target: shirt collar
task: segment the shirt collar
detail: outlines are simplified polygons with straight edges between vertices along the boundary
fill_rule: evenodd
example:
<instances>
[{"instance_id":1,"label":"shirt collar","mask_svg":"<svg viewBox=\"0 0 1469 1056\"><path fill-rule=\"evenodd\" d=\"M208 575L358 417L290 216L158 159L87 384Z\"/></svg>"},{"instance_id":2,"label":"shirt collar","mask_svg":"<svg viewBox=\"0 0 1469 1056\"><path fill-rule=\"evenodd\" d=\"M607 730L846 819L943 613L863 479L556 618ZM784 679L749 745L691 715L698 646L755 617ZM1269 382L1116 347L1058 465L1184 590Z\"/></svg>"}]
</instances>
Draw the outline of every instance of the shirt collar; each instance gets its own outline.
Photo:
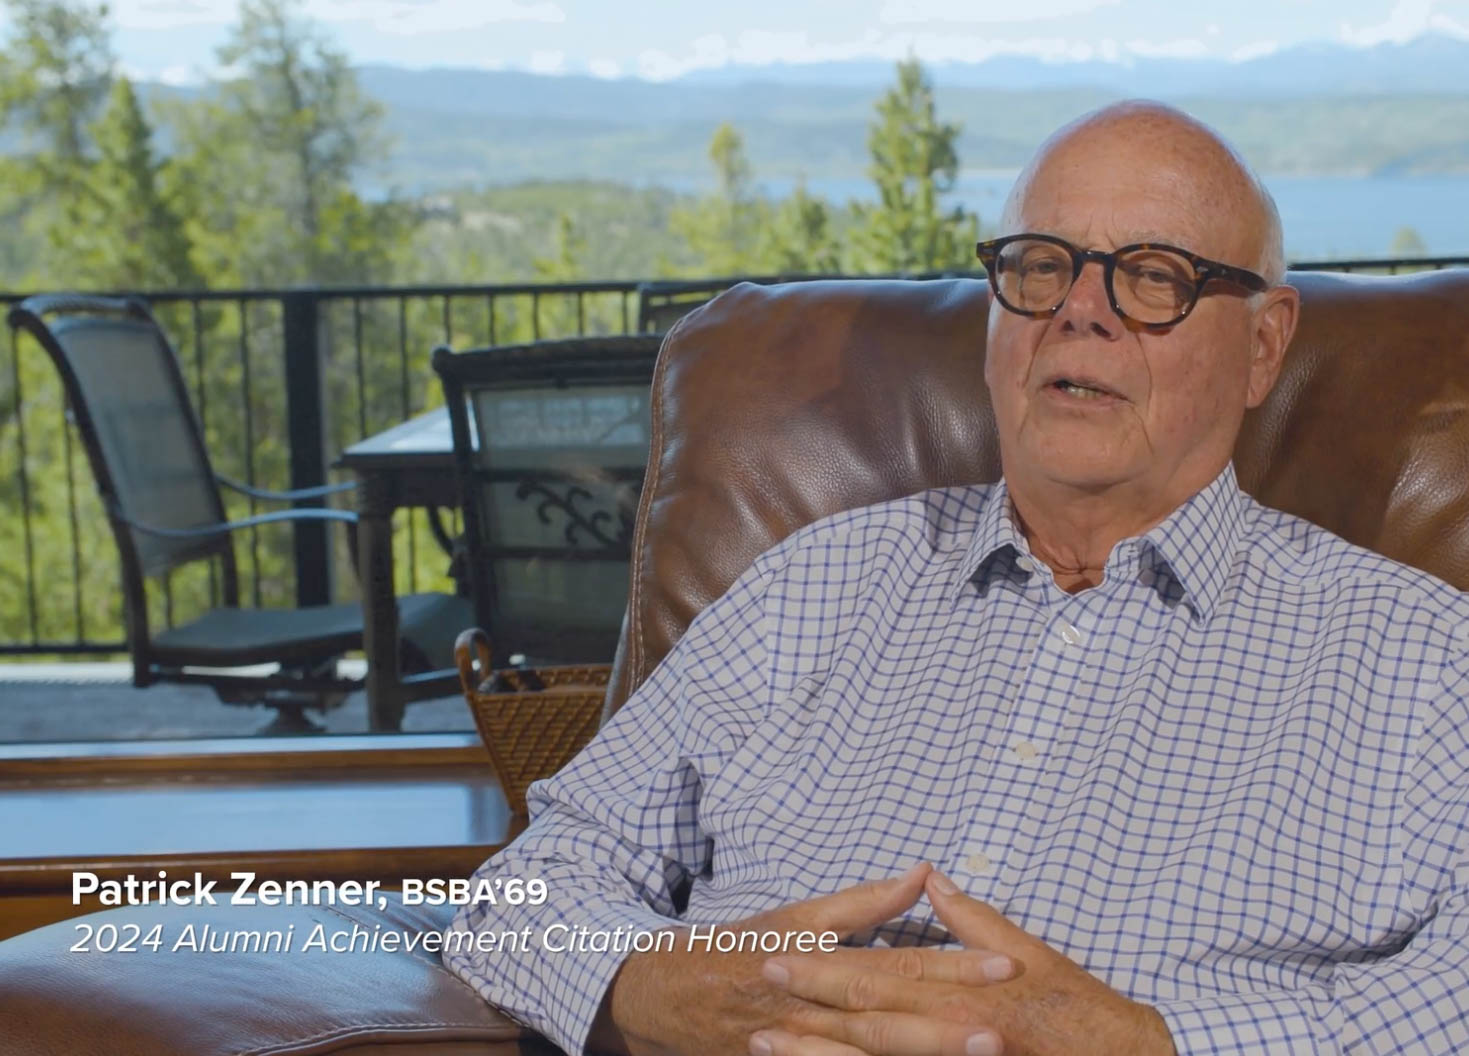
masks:
<instances>
[{"instance_id":1,"label":"shirt collar","mask_svg":"<svg viewBox=\"0 0 1469 1056\"><path fill-rule=\"evenodd\" d=\"M1224 591L1244 518L1244 502L1232 463L1228 463L1216 478L1140 538L1140 550L1150 550L1183 591L1183 598L1201 621L1208 622ZM1001 479L990 491L956 577L955 592L982 575L998 556L1029 556L1029 548L1016 523L1005 481ZM1156 580L1159 590L1167 590L1167 577Z\"/></svg>"},{"instance_id":2,"label":"shirt collar","mask_svg":"<svg viewBox=\"0 0 1469 1056\"><path fill-rule=\"evenodd\" d=\"M1245 517L1245 502L1231 462L1204 488L1180 506L1167 518L1142 536L1142 541L1151 547L1183 589L1183 598L1205 623L1217 607L1225 589Z\"/></svg>"},{"instance_id":3,"label":"shirt collar","mask_svg":"<svg viewBox=\"0 0 1469 1056\"><path fill-rule=\"evenodd\" d=\"M1009 553L1017 555L1028 554L1028 546L1017 526L1013 513L1006 483L1003 478L994 484L980 513L980 519L967 547L954 584L954 592L956 596L965 584L977 578L997 555Z\"/></svg>"}]
</instances>

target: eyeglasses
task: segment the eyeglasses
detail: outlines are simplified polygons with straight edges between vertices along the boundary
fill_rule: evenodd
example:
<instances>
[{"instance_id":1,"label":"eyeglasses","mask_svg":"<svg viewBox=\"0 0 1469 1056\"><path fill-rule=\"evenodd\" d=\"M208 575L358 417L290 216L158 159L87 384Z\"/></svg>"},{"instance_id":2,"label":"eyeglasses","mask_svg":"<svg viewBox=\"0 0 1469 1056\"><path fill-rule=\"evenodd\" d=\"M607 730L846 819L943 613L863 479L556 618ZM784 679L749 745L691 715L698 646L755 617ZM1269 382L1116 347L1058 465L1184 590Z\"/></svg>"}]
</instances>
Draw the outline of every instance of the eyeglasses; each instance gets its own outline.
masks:
<instances>
[{"instance_id":1,"label":"eyeglasses","mask_svg":"<svg viewBox=\"0 0 1469 1056\"><path fill-rule=\"evenodd\" d=\"M1195 307L1205 284L1215 279L1230 282L1251 292L1262 292L1270 286L1262 276L1247 270L1210 260L1173 246L1156 243L1133 243L1111 252L1079 249L1062 239L1044 234L1017 234L978 243L976 254L987 270L996 299L1009 311L1039 319L1053 314L1060 308L1087 261L1103 265L1104 285L1113 312L1146 328L1165 329L1183 320Z\"/></svg>"}]
</instances>

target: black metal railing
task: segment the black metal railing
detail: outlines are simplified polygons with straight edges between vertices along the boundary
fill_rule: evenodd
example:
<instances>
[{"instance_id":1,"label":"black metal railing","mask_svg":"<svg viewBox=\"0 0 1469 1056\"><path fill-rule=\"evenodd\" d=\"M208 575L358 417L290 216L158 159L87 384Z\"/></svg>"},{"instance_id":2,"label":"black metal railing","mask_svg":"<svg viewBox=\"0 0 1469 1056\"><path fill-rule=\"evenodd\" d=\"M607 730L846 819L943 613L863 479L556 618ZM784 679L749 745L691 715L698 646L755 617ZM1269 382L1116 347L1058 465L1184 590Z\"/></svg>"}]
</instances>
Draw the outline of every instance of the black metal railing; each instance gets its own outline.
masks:
<instances>
[{"instance_id":1,"label":"black metal railing","mask_svg":"<svg viewBox=\"0 0 1469 1056\"><path fill-rule=\"evenodd\" d=\"M163 292L143 294L176 346L217 471L261 488L300 488L330 481L334 457L347 446L441 403L442 395L428 363L429 350L440 343L464 347L663 328L682 300L697 301L740 280L734 277L690 282L614 282ZM0 520L0 654L116 653L124 650L115 550L81 450L65 418L59 382L41 350L12 333L0 379ZM253 528L241 542L243 596L255 604L309 604L357 594L345 547L325 523L307 523L289 529ZM402 511L395 556L400 592L452 588L447 562L419 512ZM1387 273L1469 266L1469 256L1399 260L1310 261L1292 266L1314 270ZM239 498L231 516L256 513L256 499ZM24 294L0 294L0 310ZM808 278L761 276L752 281Z\"/></svg>"},{"instance_id":2,"label":"black metal railing","mask_svg":"<svg viewBox=\"0 0 1469 1056\"><path fill-rule=\"evenodd\" d=\"M1469 267L1469 256L1441 256L1439 257L1334 259L1295 261L1289 264L1290 270L1394 275L1425 271L1434 271L1448 268Z\"/></svg>"},{"instance_id":3,"label":"black metal railing","mask_svg":"<svg viewBox=\"0 0 1469 1056\"><path fill-rule=\"evenodd\" d=\"M439 386L427 365L431 347L513 343L550 337L630 332L638 325L638 282L155 292L143 294L175 345L217 471L253 486L280 489L306 487L329 480L332 460L345 446L441 403ZM59 382L39 347L12 332L0 381L0 501L11 514L0 519L0 654L114 653L124 649L115 554L79 443L66 423ZM244 598L251 604L312 603L356 595L344 548L321 522L288 529L251 529L239 540ZM405 512L398 564L408 591L427 583L448 586L447 563L418 517ZM256 499L226 497L232 516L258 513ZM25 295L0 293L0 311Z\"/></svg>"}]
</instances>

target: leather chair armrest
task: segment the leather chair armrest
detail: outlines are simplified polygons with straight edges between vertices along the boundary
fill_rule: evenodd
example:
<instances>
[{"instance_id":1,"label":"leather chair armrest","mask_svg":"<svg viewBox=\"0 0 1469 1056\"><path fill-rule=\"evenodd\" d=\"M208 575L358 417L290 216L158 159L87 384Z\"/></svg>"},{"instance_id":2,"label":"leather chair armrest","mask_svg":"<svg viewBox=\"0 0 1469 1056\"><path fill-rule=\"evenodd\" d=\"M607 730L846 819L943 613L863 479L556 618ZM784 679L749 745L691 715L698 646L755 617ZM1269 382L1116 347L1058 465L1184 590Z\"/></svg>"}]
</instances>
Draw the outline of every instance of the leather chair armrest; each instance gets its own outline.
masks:
<instances>
[{"instance_id":1,"label":"leather chair armrest","mask_svg":"<svg viewBox=\"0 0 1469 1056\"><path fill-rule=\"evenodd\" d=\"M6 1056L49 1056L102 1053L112 1056L307 1056L324 1053L390 1056L478 1056L557 1051L492 1008L441 965L438 952L360 948L370 937L393 933L409 936L442 931L451 916L448 910L404 906L390 895L386 909L338 906L149 906L118 908L53 924L0 942L0 1036ZM326 936L362 935L354 952L304 949L318 925ZM96 947L130 939L137 952L96 952ZM175 947L191 925L202 951ZM92 927L92 952L71 951L86 934L81 923ZM236 946L226 952L209 952L210 943ZM267 938L276 932L290 939L288 946ZM152 934L159 939L157 950L145 941Z\"/></svg>"}]
</instances>

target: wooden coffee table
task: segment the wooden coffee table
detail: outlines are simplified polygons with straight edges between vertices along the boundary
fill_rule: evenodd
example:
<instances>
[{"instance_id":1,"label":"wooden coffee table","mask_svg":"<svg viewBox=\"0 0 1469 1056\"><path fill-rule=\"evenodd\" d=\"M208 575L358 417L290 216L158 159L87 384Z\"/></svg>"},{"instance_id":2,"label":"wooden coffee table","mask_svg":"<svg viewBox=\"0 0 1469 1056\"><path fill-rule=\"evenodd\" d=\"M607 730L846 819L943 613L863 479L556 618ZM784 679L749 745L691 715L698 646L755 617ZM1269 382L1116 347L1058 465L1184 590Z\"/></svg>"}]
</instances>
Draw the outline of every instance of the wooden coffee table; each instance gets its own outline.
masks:
<instances>
[{"instance_id":1,"label":"wooden coffee table","mask_svg":"<svg viewBox=\"0 0 1469 1056\"><path fill-rule=\"evenodd\" d=\"M274 880L376 880L389 891L405 880L465 877L511 837L511 817L483 747L474 733L0 746L0 912L0 938L51 922L104 908L93 895L72 906L72 873L85 870L107 879L191 876L196 871L231 891L230 872L245 870Z\"/></svg>"}]
</instances>

